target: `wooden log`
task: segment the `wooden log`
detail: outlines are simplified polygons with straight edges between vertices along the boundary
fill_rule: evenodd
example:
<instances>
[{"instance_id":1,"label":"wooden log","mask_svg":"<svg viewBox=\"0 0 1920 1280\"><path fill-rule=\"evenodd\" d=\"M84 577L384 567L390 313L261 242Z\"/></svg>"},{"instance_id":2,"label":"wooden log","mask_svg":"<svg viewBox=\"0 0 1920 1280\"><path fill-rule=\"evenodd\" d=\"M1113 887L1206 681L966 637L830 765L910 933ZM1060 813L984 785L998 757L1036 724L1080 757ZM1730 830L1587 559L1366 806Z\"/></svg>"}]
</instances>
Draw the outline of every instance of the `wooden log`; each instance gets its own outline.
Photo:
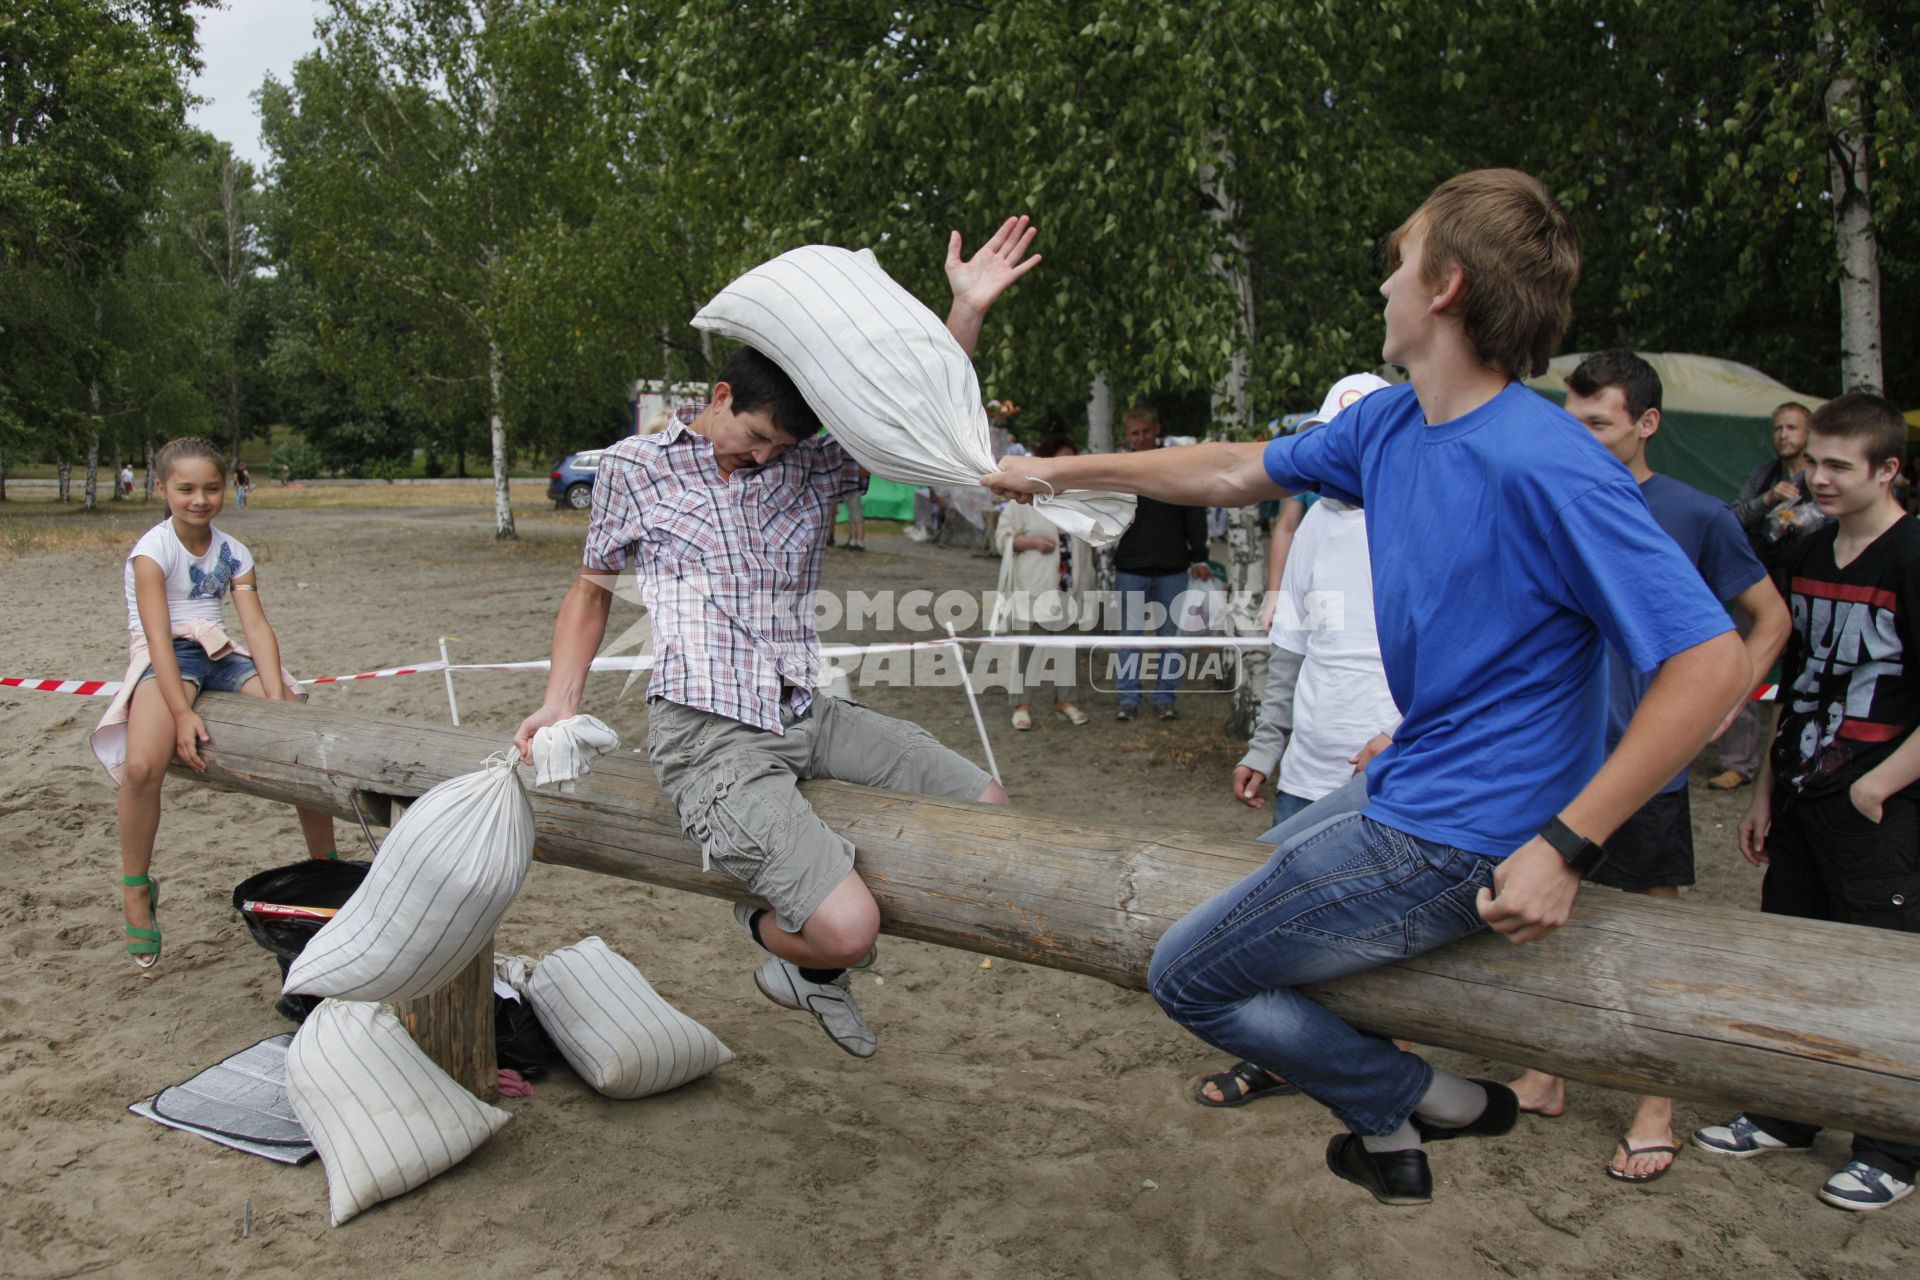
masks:
<instances>
[{"instance_id":1,"label":"wooden log","mask_svg":"<svg viewBox=\"0 0 1920 1280\"><path fill-rule=\"evenodd\" d=\"M1485 933L1426 955L1312 989L1327 1006L1362 1027L1605 1085L1729 1105L1910 1141L1920 1141L1920 1009L1912 999L1920 937L1588 889L1568 926L1523 949ZM821 818L856 844L860 871L880 902L886 932L1142 987L1154 943L1168 925L1266 860L1269 847L1167 831L1148 832L820 781L804 787ZM226 695L204 695L195 707L211 732L206 775L180 774L205 784L348 814L351 795L409 797L473 768L503 744L498 734ZM626 751L601 758L573 795L532 791L540 860L727 898L744 897L744 886L716 872L707 875L642 757Z\"/></svg>"},{"instance_id":2,"label":"wooden log","mask_svg":"<svg viewBox=\"0 0 1920 1280\"><path fill-rule=\"evenodd\" d=\"M416 1043L434 1062L466 1090L483 1101L492 1102L499 1098L494 1017L493 974L494 949L491 936L482 951L452 979L432 992L395 1004L395 1012Z\"/></svg>"}]
</instances>

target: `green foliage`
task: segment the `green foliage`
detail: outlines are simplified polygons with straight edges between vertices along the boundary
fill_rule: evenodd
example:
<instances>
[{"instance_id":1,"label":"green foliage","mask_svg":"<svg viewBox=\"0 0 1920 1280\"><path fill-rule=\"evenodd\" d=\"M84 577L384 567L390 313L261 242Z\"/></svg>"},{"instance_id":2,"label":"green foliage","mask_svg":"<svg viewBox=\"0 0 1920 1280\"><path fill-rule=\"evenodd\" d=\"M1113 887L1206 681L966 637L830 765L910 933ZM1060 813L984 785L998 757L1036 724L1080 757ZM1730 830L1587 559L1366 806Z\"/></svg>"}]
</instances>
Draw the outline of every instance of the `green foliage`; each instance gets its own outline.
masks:
<instances>
[{"instance_id":1,"label":"green foliage","mask_svg":"<svg viewBox=\"0 0 1920 1280\"><path fill-rule=\"evenodd\" d=\"M273 480L302 480L317 477L322 473L325 465L321 452L302 440L289 442L275 447L271 455L270 468Z\"/></svg>"}]
</instances>

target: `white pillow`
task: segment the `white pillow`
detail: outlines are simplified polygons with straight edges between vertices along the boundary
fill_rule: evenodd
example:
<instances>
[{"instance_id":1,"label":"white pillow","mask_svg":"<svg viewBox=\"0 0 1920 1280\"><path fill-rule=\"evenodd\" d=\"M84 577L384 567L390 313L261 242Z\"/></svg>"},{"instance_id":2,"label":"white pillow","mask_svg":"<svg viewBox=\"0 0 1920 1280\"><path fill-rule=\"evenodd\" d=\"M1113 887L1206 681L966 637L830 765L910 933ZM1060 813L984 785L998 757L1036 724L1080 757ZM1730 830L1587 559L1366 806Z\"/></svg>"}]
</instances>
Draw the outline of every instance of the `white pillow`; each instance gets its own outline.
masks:
<instances>
[{"instance_id":1,"label":"white pillow","mask_svg":"<svg viewBox=\"0 0 1920 1280\"><path fill-rule=\"evenodd\" d=\"M938 318L882 270L872 252L816 245L795 249L736 278L694 317L692 324L753 346L787 373L837 441L868 471L905 484L972 485L996 469L974 364ZM1059 529L1101 546L1118 538L1132 521L1135 498L1115 493L1073 491L1035 504Z\"/></svg>"},{"instance_id":2,"label":"white pillow","mask_svg":"<svg viewBox=\"0 0 1920 1280\"><path fill-rule=\"evenodd\" d=\"M527 994L541 1025L578 1075L597 1091L611 1098L633 1099L679 1087L731 1061L733 1055L710 1031L664 1002L634 965L614 952L596 935L550 953L537 962L527 986Z\"/></svg>"},{"instance_id":3,"label":"white pillow","mask_svg":"<svg viewBox=\"0 0 1920 1280\"><path fill-rule=\"evenodd\" d=\"M488 945L497 923L515 897L530 867L534 838L531 808L510 754L490 758L483 769L442 782L417 800L392 828L364 881L336 916L320 929L288 968L283 992L356 1000L401 1001L435 990L453 977Z\"/></svg>"},{"instance_id":4,"label":"white pillow","mask_svg":"<svg viewBox=\"0 0 1920 1280\"><path fill-rule=\"evenodd\" d=\"M292 1108L323 1162L328 1183L332 1224L337 1227L376 1203L405 1193L456 1165L508 1122L511 1114L478 1101L431 1061L415 1044L389 1006L327 999L312 1012L293 1039L286 1056L286 1086Z\"/></svg>"}]
</instances>

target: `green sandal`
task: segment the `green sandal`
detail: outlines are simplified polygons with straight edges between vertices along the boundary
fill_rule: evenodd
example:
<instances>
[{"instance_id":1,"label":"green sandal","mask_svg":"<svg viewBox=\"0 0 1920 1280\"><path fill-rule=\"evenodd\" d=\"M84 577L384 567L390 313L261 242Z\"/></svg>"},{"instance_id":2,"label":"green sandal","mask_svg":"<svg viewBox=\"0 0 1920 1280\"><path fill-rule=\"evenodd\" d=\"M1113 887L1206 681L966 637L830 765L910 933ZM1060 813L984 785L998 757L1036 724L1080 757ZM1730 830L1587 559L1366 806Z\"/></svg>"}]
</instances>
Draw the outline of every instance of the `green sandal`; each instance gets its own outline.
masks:
<instances>
[{"instance_id":1,"label":"green sandal","mask_svg":"<svg viewBox=\"0 0 1920 1280\"><path fill-rule=\"evenodd\" d=\"M148 887L150 892L150 910L152 927L146 928L130 925L123 926L127 937L126 950L139 968L146 969L156 963L161 950L161 935L157 914L158 885L148 874L134 876L122 875L123 885L130 887Z\"/></svg>"},{"instance_id":2,"label":"green sandal","mask_svg":"<svg viewBox=\"0 0 1920 1280\"><path fill-rule=\"evenodd\" d=\"M311 854L310 859L315 860L340 861L340 855L337 848L324 854Z\"/></svg>"}]
</instances>

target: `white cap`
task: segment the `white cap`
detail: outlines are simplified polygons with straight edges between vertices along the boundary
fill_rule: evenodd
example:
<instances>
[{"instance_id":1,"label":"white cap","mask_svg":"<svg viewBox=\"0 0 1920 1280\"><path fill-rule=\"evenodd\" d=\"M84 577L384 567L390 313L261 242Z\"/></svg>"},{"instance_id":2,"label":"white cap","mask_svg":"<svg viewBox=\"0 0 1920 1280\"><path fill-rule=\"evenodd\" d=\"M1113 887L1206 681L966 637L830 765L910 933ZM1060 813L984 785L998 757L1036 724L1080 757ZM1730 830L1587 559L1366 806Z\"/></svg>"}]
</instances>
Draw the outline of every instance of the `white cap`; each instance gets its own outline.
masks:
<instances>
[{"instance_id":1,"label":"white cap","mask_svg":"<svg viewBox=\"0 0 1920 1280\"><path fill-rule=\"evenodd\" d=\"M1308 425L1329 423L1348 407L1374 392L1391 386L1385 379L1370 373L1355 373L1342 378L1334 383L1328 391L1320 407L1313 416L1301 424L1303 428Z\"/></svg>"}]
</instances>

